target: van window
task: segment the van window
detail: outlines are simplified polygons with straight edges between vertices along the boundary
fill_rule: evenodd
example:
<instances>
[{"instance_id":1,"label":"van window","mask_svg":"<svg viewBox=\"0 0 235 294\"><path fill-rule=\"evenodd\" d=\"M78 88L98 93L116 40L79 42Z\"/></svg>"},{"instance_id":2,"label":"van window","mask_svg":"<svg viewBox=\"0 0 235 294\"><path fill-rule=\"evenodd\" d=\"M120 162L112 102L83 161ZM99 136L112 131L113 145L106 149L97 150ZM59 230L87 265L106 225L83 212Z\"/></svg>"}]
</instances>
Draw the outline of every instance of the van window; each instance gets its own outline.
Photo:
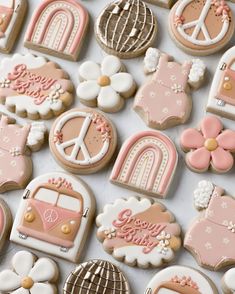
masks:
<instances>
[{"instance_id":1,"label":"van window","mask_svg":"<svg viewBox=\"0 0 235 294\"><path fill-rule=\"evenodd\" d=\"M38 200L52 204L52 205L56 204L56 203L58 196L58 192L56 191L44 188L40 188L34 198L37 200Z\"/></svg>"},{"instance_id":2,"label":"van window","mask_svg":"<svg viewBox=\"0 0 235 294\"><path fill-rule=\"evenodd\" d=\"M81 204L79 199L75 198L62 194L60 194L59 199L57 203L57 206L63 208L77 212L80 212L81 208Z\"/></svg>"}]
</instances>

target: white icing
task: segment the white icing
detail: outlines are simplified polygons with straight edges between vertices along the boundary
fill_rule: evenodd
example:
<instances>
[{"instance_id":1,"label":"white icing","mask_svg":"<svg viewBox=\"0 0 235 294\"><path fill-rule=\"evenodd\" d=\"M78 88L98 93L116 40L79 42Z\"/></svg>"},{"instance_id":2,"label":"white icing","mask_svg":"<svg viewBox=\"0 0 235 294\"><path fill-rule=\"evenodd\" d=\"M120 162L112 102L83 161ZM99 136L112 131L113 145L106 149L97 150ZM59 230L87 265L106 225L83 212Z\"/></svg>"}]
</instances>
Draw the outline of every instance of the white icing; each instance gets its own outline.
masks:
<instances>
[{"instance_id":1,"label":"white icing","mask_svg":"<svg viewBox=\"0 0 235 294\"><path fill-rule=\"evenodd\" d=\"M224 283L227 288L232 291L233 291L234 294L235 290L235 268L231 268L233 269L228 270L225 274L223 278Z\"/></svg>"},{"instance_id":2,"label":"white icing","mask_svg":"<svg viewBox=\"0 0 235 294\"><path fill-rule=\"evenodd\" d=\"M144 60L144 67L147 73L151 73L157 70L157 68L159 60L161 54L159 50L155 48L150 47L146 52Z\"/></svg>"},{"instance_id":3,"label":"white icing","mask_svg":"<svg viewBox=\"0 0 235 294\"><path fill-rule=\"evenodd\" d=\"M194 192L194 203L197 209L203 209L207 208L210 201L210 199L214 189L214 185L210 182L205 180L198 182L198 187Z\"/></svg>"},{"instance_id":4,"label":"white icing","mask_svg":"<svg viewBox=\"0 0 235 294\"><path fill-rule=\"evenodd\" d=\"M189 74L189 80L188 80L190 84L195 84L199 82L203 79L205 73L206 67L203 61L199 59L193 59L192 61L192 65Z\"/></svg>"},{"instance_id":5,"label":"white icing","mask_svg":"<svg viewBox=\"0 0 235 294\"><path fill-rule=\"evenodd\" d=\"M27 146L31 149L36 149L40 148L44 141L44 137L47 130L47 129L44 123L42 122L33 122L31 125L30 131L28 135L27 142Z\"/></svg>"}]
</instances>

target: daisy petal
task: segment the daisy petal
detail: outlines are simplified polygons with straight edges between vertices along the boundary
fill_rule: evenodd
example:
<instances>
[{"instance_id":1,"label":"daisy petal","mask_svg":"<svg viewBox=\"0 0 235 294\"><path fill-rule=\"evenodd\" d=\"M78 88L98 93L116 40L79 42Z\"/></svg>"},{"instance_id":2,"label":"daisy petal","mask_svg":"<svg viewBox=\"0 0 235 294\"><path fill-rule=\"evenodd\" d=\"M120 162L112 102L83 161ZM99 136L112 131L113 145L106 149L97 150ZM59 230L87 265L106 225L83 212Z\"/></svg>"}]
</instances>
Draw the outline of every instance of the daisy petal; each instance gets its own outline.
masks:
<instances>
[{"instance_id":1,"label":"daisy petal","mask_svg":"<svg viewBox=\"0 0 235 294\"><path fill-rule=\"evenodd\" d=\"M232 151L235 151L235 131L230 130L226 130L222 132L216 139L220 147L222 147L224 149Z\"/></svg>"},{"instance_id":2,"label":"daisy petal","mask_svg":"<svg viewBox=\"0 0 235 294\"><path fill-rule=\"evenodd\" d=\"M100 91L100 87L97 83L96 81L85 81L81 83L80 83L77 88L77 94L80 99L88 101L93 100L97 97Z\"/></svg>"},{"instance_id":3,"label":"daisy petal","mask_svg":"<svg viewBox=\"0 0 235 294\"><path fill-rule=\"evenodd\" d=\"M18 274L22 277L27 276L34 265L35 259L34 255L29 252L25 251L18 251L14 256L12 260L12 263L13 267L17 274Z\"/></svg>"},{"instance_id":4,"label":"daisy petal","mask_svg":"<svg viewBox=\"0 0 235 294\"><path fill-rule=\"evenodd\" d=\"M55 293L55 289L52 285L48 284L39 283L35 283L31 289L30 288L30 293L33 294L53 294Z\"/></svg>"},{"instance_id":5,"label":"daisy petal","mask_svg":"<svg viewBox=\"0 0 235 294\"><path fill-rule=\"evenodd\" d=\"M113 111L113 110L118 108L122 101L121 102L121 98L118 93L117 93L109 86L105 87L102 87L99 95L97 100L98 102L98 107L104 111Z\"/></svg>"},{"instance_id":6,"label":"daisy petal","mask_svg":"<svg viewBox=\"0 0 235 294\"><path fill-rule=\"evenodd\" d=\"M101 72L100 65L92 61L85 61L79 68L79 76L84 80L96 80L101 76Z\"/></svg>"},{"instance_id":7,"label":"daisy petal","mask_svg":"<svg viewBox=\"0 0 235 294\"><path fill-rule=\"evenodd\" d=\"M119 93L123 93L127 92L131 90L133 86L133 80L132 76L128 73L117 73L111 77L111 87L116 91Z\"/></svg>"},{"instance_id":8,"label":"daisy petal","mask_svg":"<svg viewBox=\"0 0 235 294\"><path fill-rule=\"evenodd\" d=\"M186 161L189 166L190 167L195 170L202 171L204 171L208 169L210 164L210 152L204 147L202 147L194 151L190 152L186 155Z\"/></svg>"},{"instance_id":9,"label":"daisy petal","mask_svg":"<svg viewBox=\"0 0 235 294\"><path fill-rule=\"evenodd\" d=\"M18 289L10 293L13 294L30 294L29 290L25 289L21 287L21 288Z\"/></svg>"},{"instance_id":10,"label":"daisy petal","mask_svg":"<svg viewBox=\"0 0 235 294\"><path fill-rule=\"evenodd\" d=\"M220 120L215 116L208 116L204 118L201 123L201 130L203 135L206 139L209 138L216 138L219 134L223 128L223 126Z\"/></svg>"},{"instance_id":11,"label":"daisy petal","mask_svg":"<svg viewBox=\"0 0 235 294\"><path fill-rule=\"evenodd\" d=\"M233 156L229 153L231 152L227 151L220 147L217 148L217 149L211 152L212 160L212 164L215 169L221 172L225 172L231 169L233 165L234 161Z\"/></svg>"},{"instance_id":12,"label":"daisy petal","mask_svg":"<svg viewBox=\"0 0 235 294\"><path fill-rule=\"evenodd\" d=\"M112 76L113 75L120 71L122 66L120 59L115 56L111 55L109 55L105 57L102 62L101 69L102 75Z\"/></svg>"},{"instance_id":13,"label":"daisy petal","mask_svg":"<svg viewBox=\"0 0 235 294\"><path fill-rule=\"evenodd\" d=\"M199 148L203 146L205 140L199 131L195 129L191 128L187 129L182 133L180 140L181 146L186 149L195 149Z\"/></svg>"},{"instance_id":14,"label":"daisy petal","mask_svg":"<svg viewBox=\"0 0 235 294\"><path fill-rule=\"evenodd\" d=\"M10 270L5 270L0 273L0 293L1 291L6 292L10 292L20 287L21 287L21 279L17 274Z\"/></svg>"},{"instance_id":15,"label":"daisy petal","mask_svg":"<svg viewBox=\"0 0 235 294\"><path fill-rule=\"evenodd\" d=\"M41 258L39 259L38 259L34 266L31 270L29 274L29 278L30 277L36 282L45 282L53 280L57 275L57 267L55 263L51 260L47 258Z\"/></svg>"}]
</instances>

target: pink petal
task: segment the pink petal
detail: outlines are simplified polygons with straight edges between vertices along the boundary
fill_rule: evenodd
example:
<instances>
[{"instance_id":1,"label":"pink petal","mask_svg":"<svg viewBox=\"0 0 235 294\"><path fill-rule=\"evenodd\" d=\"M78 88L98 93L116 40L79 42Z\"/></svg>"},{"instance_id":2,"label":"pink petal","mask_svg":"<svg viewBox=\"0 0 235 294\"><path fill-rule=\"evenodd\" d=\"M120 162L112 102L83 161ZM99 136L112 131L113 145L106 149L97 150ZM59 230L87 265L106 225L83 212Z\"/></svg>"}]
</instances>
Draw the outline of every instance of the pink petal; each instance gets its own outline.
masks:
<instances>
[{"instance_id":1,"label":"pink petal","mask_svg":"<svg viewBox=\"0 0 235 294\"><path fill-rule=\"evenodd\" d=\"M215 116L208 116L204 118L201 123L200 128L205 139L206 138L216 138L219 134L223 128L223 126L220 120Z\"/></svg>"},{"instance_id":2,"label":"pink petal","mask_svg":"<svg viewBox=\"0 0 235 294\"><path fill-rule=\"evenodd\" d=\"M195 129L191 128L184 130L183 132L180 139L181 146L186 149L195 149L199 148L203 146L205 140L199 131Z\"/></svg>"},{"instance_id":3,"label":"pink petal","mask_svg":"<svg viewBox=\"0 0 235 294\"><path fill-rule=\"evenodd\" d=\"M230 130L226 130L222 132L216 139L220 147L222 147L224 149L231 151L235 151L235 131Z\"/></svg>"},{"instance_id":4,"label":"pink petal","mask_svg":"<svg viewBox=\"0 0 235 294\"><path fill-rule=\"evenodd\" d=\"M190 168L191 168L200 172L206 171L209 167L211 158L210 153L205 147L202 147L194 151L188 153L186 157L186 161Z\"/></svg>"},{"instance_id":5,"label":"pink petal","mask_svg":"<svg viewBox=\"0 0 235 294\"><path fill-rule=\"evenodd\" d=\"M212 164L213 168L217 170L219 172L225 172L229 170L233 167L234 160L232 155L231 155L229 151L227 151L220 147L217 148L217 149L211 152L212 160Z\"/></svg>"}]
</instances>

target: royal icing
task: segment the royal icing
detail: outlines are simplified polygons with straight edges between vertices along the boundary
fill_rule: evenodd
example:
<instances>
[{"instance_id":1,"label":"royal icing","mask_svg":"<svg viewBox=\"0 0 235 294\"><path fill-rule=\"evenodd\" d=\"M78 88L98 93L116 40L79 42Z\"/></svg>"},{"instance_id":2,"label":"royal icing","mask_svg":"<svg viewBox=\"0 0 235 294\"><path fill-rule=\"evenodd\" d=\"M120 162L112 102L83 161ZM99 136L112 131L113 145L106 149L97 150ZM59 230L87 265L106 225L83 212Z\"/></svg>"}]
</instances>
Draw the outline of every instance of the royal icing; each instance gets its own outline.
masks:
<instances>
[{"instance_id":1,"label":"royal icing","mask_svg":"<svg viewBox=\"0 0 235 294\"><path fill-rule=\"evenodd\" d=\"M0 252L8 236L9 231L12 225L12 218L11 213L9 208L3 199L0 198Z\"/></svg>"},{"instance_id":2,"label":"royal icing","mask_svg":"<svg viewBox=\"0 0 235 294\"><path fill-rule=\"evenodd\" d=\"M224 190L218 187L213 185L214 189L211 191L212 184L210 183L200 182L196 193L195 202L196 206L199 210L204 209L203 213L198 216L198 218L193 221L185 236L184 245L186 249L188 249L202 266L216 270L226 266L228 264L235 264L235 255L234 251L235 241L235 202L233 198L224 194ZM202 206L198 206L198 191L201 191L206 199Z\"/></svg>"},{"instance_id":3,"label":"royal icing","mask_svg":"<svg viewBox=\"0 0 235 294\"><path fill-rule=\"evenodd\" d=\"M177 166L178 156L176 149L172 141L162 133L157 131L142 131L129 138L123 145L113 168L110 180L114 183L123 185L131 189L140 191L140 192L154 196L165 197L167 193L174 176L174 172Z\"/></svg>"},{"instance_id":4,"label":"royal icing","mask_svg":"<svg viewBox=\"0 0 235 294\"><path fill-rule=\"evenodd\" d=\"M216 294L217 292L214 286L210 280L198 271L194 269L183 266L179 266L175 266L167 267L156 274L149 283L145 292L145 294L174 294L178 293L183 294L204 294L202 293L211 294Z\"/></svg>"},{"instance_id":5,"label":"royal icing","mask_svg":"<svg viewBox=\"0 0 235 294\"><path fill-rule=\"evenodd\" d=\"M115 55L117 55L122 58L128 58L143 54L147 48L151 46L155 38L157 30L157 25L155 17L151 9L141 0L117 0L108 5L99 16L96 22L95 27L96 37L98 42L104 50Z\"/></svg>"},{"instance_id":6,"label":"royal icing","mask_svg":"<svg viewBox=\"0 0 235 294\"><path fill-rule=\"evenodd\" d=\"M57 293L55 282L57 281L59 269L54 261L48 258L41 258L37 259L35 255L27 251L19 251L12 257L12 270L4 270L0 272L0 289L1 293L6 294L10 293L25 294L50 294Z\"/></svg>"},{"instance_id":7,"label":"royal icing","mask_svg":"<svg viewBox=\"0 0 235 294\"><path fill-rule=\"evenodd\" d=\"M79 75L81 82L77 88L77 94L81 101L88 106L98 106L101 110L109 112L115 112L119 110L124 104L124 99L122 98L127 98L131 97L135 90L135 82L130 74L122 71L123 67L121 62L119 58L115 56L109 55L104 58L101 65L99 65L92 61L87 61L82 64L79 68Z\"/></svg>"},{"instance_id":8,"label":"royal icing","mask_svg":"<svg viewBox=\"0 0 235 294\"><path fill-rule=\"evenodd\" d=\"M88 14L84 7L81 4L74 0L44 0L35 12L29 25L25 38L25 46L39 51L57 55L73 60L77 60L83 38L85 34L89 18Z\"/></svg>"},{"instance_id":9,"label":"royal icing","mask_svg":"<svg viewBox=\"0 0 235 294\"><path fill-rule=\"evenodd\" d=\"M175 2L175 0L147 0L144 2L149 2L149 3L157 5L161 7L167 8L171 8Z\"/></svg>"},{"instance_id":10,"label":"royal icing","mask_svg":"<svg viewBox=\"0 0 235 294\"><path fill-rule=\"evenodd\" d=\"M153 73L151 79L146 81L137 93L134 105L134 110L143 118L147 125L154 128L163 129L186 122L190 114L192 102L190 97L188 95L188 86L197 87L199 86L203 79L205 70L205 65L200 59L194 59L190 62L186 62L180 64L172 60L170 56L154 48L148 48L144 61L145 73Z\"/></svg>"},{"instance_id":11,"label":"royal icing","mask_svg":"<svg viewBox=\"0 0 235 294\"><path fill-rule=\"evenodd\" d=\"M224 274L222 282L222 288L224 291L224 293L231 293L231 294L235 293L235 269L233 268L231 269L230 269Z\"/></svg>"},{"instance_id":12,"label":"royal icing","mask_svg":"<svg viewBox=\"0 0 235 294\"><path fill-rule=\"evenodd\" d=\"M140 199L133 197L126 199L118 199L112 204L104 206L104 211L97 217L96 222L98 227L97 236L99 240L103 243L104 248L107 252L111 252L114 257L119 260L122 260L129 265L136 265L142 267L152 266L157 267L161 266L162 262L170 262L174 257L175 251L179 250L181 242L180 237L180 226L176 223L174 221L172 214L168 211L159 203L151 203L151 201L145 198Z\"/></svg>"},{"instance_id":13,"label":"royal icing","mask_svg":"<svg viewBox=\"0 0 235 294\"><path fill-rule=\"evenodd\" d=\"M116 131L111 123L103 114L89 109L79 109L77 108L67 112L60 116L55 122L50 131L50 148L53 155L65 169L71 170L75 173L90 173L98 170L104 167L105 164L111 159L116 147Z\"/></svg>"},{"instance_id":14,"label":"royal icing","mask_svg":"<svg viewBox=\"0 0 235 294\"><path fill-rule=\"evenodd\" d=\"M24 192L13 226L10 239L15 242L24 246L30 247L38 250L76 262L80 254L89 230L89 226L94 214L95 205L92 194L87 187L82 181L67 174L57 172L44 175L36 178L27 186Z\"/></svg>"},{"instance_id":15,"label":"royal icing","mask_svg":"<svg viewBox=\"0 0 235 294\"><path fill-rule=\"evenodd\" d=\"M234 161L232 154L235 152L235 131L229 130L230 129L223 130L223 126L221 121L217 117L213 116L206 116L201 122L198 130L190 128L185 130L181 135L180 141L182 149L186 152L188 152L186 155L186 163L188 167L195 171L200 172L206 171L210 168L216 171L221 173L229 171L233 167Z\"/></svg>"},{"instance_id":16,"label":"royal icing","mask_svg":"<svg viewBox=\"0 0 235 294\"><path fill-rule=\"evenodd\" d=\"M73 86L70 80L68 80L67 75L63 70L59 69L55 63L47 61L44 57L37 57L30 54L24 55L16 54L12 57L3 59L0 65L0 102L4 104L8 110L16 112L19 116L25 116L25 111L30 118L49 118L62 112L66 107L70 105L73 99L72 90L73 92Z\"/></svg>"}]
</instances>

